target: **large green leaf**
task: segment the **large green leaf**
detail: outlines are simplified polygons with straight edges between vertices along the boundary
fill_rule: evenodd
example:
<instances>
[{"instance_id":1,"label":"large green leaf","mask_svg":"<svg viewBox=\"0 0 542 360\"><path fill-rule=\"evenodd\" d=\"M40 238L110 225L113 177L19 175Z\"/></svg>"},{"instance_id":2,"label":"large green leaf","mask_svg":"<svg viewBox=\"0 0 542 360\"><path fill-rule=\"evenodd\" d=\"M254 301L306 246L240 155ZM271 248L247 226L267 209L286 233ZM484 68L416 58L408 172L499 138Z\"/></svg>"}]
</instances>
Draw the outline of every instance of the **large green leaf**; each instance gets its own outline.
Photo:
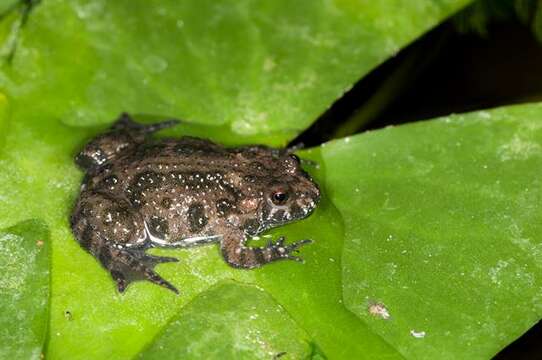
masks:
<instances>
[{"instance_id":1,"label":"large green leaf","mask_svg":"<svg viewBox=\"0 0 542 360\"><path fill-rule=\"evenodd\" d=\"M3 82L10 96L25 99L44 117L61 118L64 123L78 126L108 122L121 111L177 116L198 123L225 125L232 132L243 135L259 134L262 141L271 133L278 133L276 141L283 143L312 122L336 99L364 74L420 34L466 4L468 0L398 0L367 3L349 0L324 1L230 0L166 1L46 0L35 6L25 24Z\"/></svg>"},{"instance_id":2,"label":"large green leaf","mask_svg":"<svg viewBox=\"0 0 542 360\"><path fill-rule=\"evenodd\" d=\"M49 282L50 242L47 228L42 222L31 220L0 231L0 267L2 274L0 281L0 359L40 359L45 341L49 311Z\"/></svg>"},{"instance_id":3,"label":"large green leaf","mask_svg":"<svg viewBox=\"0 0 542 360\"><path fill-rule=\"evenodd\" d=\"M540 176L542 165L542 105L527 105L449 117L434 121L382 130L330 143L318 150L325 173L327 194L340 213L345 225L345 240L342 260L344 301L346 306L406 357L417 359L488 358L524 332L542 316L542 191Z\"/></svg>"},{"instance_id":4,"label":"large green leaf","mask_svg":"<svg viewBox=\"0 0 542 360\"><path fill-rule=\"evenodd\" d=\"M282 145L303 129L367 71L468 1L464 0L363 2L349 1L227 1L70 1L44 0L34 7L24 22L22 7L4 17L0 37L5 43L0 84L4 96L5 117L10 116L0 136L5 143L0 158L0 226L8 226L30 217L44 219L51 229L53 242L51 313L47 358L129 358L148 345L165 324L203 291L225 278L257 284L278 302L318 348L329 357L399 357L398 353L375 335L342 304L341 274L342 220L326 198L313 218L277 231L293 240L312 236L317 242L303 250L307 264L281 262L251 272L227 268L215 247L165 252L180 258L182 263L159 266L158 271L183 291L178 297L150 284L137 283L123 296L118 295L108 274L74 240L67 223L82 175L71 162L74 154L98 129L87 126L109 122L121 111L180 117L195 123L221 125L204 129L187 125L169 133L198 133L230 143L263 142Z\"/></svg>"},{"instance_id":5,"label":"large green leaf","mask_svg":"<svg viewBox=\"0 0 542 360\"><path fill-rule=\"evenodd\" d=\"M226 282L203 292L190 303L184 307L182 312L149 348L140 355L145 359L201 359L203 353L206 359L247 359L280 357L285 356L292 359L308 358L312 352L306 335L287 314L282 307L261 289L244 285ZM281 329L277 335L276 329Z\"/></svg>"}]
</instances>

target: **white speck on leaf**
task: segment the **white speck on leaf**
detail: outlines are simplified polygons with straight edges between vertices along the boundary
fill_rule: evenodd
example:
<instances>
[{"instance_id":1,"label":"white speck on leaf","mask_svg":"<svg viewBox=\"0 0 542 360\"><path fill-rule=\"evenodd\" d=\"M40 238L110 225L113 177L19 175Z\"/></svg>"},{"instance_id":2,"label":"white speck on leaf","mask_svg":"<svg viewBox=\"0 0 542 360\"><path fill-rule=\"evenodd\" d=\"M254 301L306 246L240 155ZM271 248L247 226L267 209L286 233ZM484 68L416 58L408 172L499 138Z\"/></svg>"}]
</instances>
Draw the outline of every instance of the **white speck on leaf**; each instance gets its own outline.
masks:
<instances>
[{"instance_id":1,"label":"white speck on leaf","mask_svg":"<svg viewBox=\"0 0 542 360\"><path fill-rule=\"evenodd\" d=\"M375 316L375 317L379 317L385 320L389 319L390 315L388 310L384 304L380 303L373 303L368 306L368 310L369 314Z\"/></svg>"},{"instance_id":2,"label":"white speck on leaf","mask_svg":"<svg viewBox=\"0 0 542 360\"><path fill-rule=\"evenodd\" d=\"M424 338L426 336L426 332L424 331L417 331L413 329L409 331L411 335L412 336L416 338Z\"/></svg>"},{"instance_id":3,"label":"white speck on leaf","mask_svg":"<svg viewBox=\"0 0 542 360\"><path fill-rule=\"evenodd\" d=\"M509 265L509 263L505 261L501 260L499 260L496 265L496 266L489 269L488 273L492 282L499 285L501 284L501 282L499 278L501 273L503 269L506 269Z\"/></svg>"},{"instance_id":4,"label":"white speck on leaf","mask_svg":"<svg viewBox=\"0 0 542 360\"><path fill-rule=\"evenodd\" d=\"M501 161L518 160L525 160L529 158L534 155L538 155L542 153L541 150L542 150L541 146L537 143L528 140L523 138L516 133L513 138L507 143L503 145L498 148L498 155Z\"/></svg>"}]
</instances>

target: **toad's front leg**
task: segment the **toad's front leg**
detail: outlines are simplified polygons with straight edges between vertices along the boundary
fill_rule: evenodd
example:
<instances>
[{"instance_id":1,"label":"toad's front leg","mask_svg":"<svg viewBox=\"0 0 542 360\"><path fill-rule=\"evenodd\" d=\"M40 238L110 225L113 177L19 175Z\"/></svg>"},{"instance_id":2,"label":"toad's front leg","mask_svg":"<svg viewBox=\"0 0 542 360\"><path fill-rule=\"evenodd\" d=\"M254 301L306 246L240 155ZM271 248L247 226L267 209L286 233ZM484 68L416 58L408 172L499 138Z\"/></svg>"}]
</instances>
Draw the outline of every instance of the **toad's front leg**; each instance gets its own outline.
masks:
<instances>
[{"instance_id":1,"label":"toad's front leg","mask_svg":"<svg viewBox=\"0 0 542 360\"><path fill-rule=\"evenodd\" d=\"M224 236L221 242L221 250L225 261L233 267L249 269L258 267L271 262L284 259L288 259L298 261L303 261L300 257L291 254L297 251L300 246L313 242L307 239L298 241L288 245L284 244L285 237L281 237L275 242L271 242L265 247L248 247L245 245L248 239L244 232L243 231L233 232Z\"/></svg>"}]
</instances>

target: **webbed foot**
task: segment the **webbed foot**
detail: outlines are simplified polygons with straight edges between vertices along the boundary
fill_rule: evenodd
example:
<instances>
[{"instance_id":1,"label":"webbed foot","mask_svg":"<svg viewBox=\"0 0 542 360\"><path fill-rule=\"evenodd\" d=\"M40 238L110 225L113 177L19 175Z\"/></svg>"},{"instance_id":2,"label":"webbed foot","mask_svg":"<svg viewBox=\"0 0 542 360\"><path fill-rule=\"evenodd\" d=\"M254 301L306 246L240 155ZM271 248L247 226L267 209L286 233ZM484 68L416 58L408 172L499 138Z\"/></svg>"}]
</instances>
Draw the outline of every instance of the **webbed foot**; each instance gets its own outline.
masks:
<instances>
[{"instance_id":1,"label":"webbed foot","mask_svg":"<svg viewBox=\"0 0 542 360\"><path fill-rule=\"evenodd\" d=\"M154 271L154 267L159 263L177 262L178 259L171 257L164 257L147 254L143 250L139 249L121 248L122 249L113 248L109 250L110 256L109 260L101 258L102 262L109 270L117 285L117 289L121 294L125 291L129 284L135 281L146 280L166 288L178 294L179 292L171 283L164 279Z\"/></svg>"},{"instance_id":2,"label":"webbed foot","mask_svg":"<svg viewBox=\"0 0 542 360\"><path fill-rule=\"evenodd\" d=\"M114 130L124 130L135 131L146 134L150 134L166 128L172 127L180 123L180 121L175 119L171 119L158 122L150 124L146 124L135 122L132 118L128 113L122 113L113 125L112 128Z\"/></svg>"},{"instance_id":3,"label":"webbed foot","mask_svg":"<svg viewBox=\"0 0 542 360\"><path fill-rule=\"evenodd\" d=\"M299 256L294 255L302 245L307 244L312 242L312 240L301 240L287 245L284 244L285 238L281 237L274 242L270 242L266 247L249 247L245 246L245 238L232 236L226 237L221 241L221 248L223 256L227 263L234 267L240 268L250 269L262 266L268 263L283 259L287 259L304 262Z\"/></svg>"},{"instance_id":4,"label":"webbed foot","mask_svg":"<svg viewBox=\"0 0 542 360\"><path fill-rule=\"evenodd\" d=\"M304 260L298 256L291 254L298 252L300 247L306 244L312 243L312 240L308 239L300 240L296 242L286 245L284 244L285 240L285 236L281 236L274 242L270 241L267 246L266 250L270 251L273 260L282 259L288 259L300 262L304 262Z\"/></svg>"}]
</instances>

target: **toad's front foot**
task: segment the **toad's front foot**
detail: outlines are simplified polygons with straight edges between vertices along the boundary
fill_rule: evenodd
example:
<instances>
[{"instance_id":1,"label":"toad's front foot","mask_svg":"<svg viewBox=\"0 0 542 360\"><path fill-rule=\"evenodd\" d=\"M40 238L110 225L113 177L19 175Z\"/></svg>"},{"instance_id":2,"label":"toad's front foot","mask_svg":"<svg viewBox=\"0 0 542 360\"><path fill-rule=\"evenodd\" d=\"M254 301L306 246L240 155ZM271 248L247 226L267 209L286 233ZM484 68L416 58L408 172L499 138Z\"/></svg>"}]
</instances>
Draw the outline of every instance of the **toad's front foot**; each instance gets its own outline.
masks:
<instances>
[{"instance_id":1,"label":"toad's front foot","mask_svg":"<svg viewBox=\"0 0 542 360\"><path fill-rule=\"evenodd\" d=\"M275 242L271 242L265 247L258 247L252 248L244 245L244 240L239 241L235 238L224 239L221 244L221 248L224 259L233 267L249 269L258 267L271 262L284 259L288 259L303 262L299 256L294 255L302 245L307 244L312 242L312 240L301 240L288 245L284 244L285 238L281 237Z\"/></svg>"},{"instance_id":2,"label":"toad's front foot","mask_svg":"<svg viewBox=\"0 0 542 360\"><path fill-rule=\"evenodd\" d=\"M287 245L284 244L285 238L284 236L280 236L276 242L269 242L267 248L271 254L272 260L270 261L281 259L288 259L297 261L304 262L303 259L298 256L291 254L298 252L300 247L306 244L312 243L312 240L308 239L300 240L291 244Z\"/></svg>"}]
</instances>

